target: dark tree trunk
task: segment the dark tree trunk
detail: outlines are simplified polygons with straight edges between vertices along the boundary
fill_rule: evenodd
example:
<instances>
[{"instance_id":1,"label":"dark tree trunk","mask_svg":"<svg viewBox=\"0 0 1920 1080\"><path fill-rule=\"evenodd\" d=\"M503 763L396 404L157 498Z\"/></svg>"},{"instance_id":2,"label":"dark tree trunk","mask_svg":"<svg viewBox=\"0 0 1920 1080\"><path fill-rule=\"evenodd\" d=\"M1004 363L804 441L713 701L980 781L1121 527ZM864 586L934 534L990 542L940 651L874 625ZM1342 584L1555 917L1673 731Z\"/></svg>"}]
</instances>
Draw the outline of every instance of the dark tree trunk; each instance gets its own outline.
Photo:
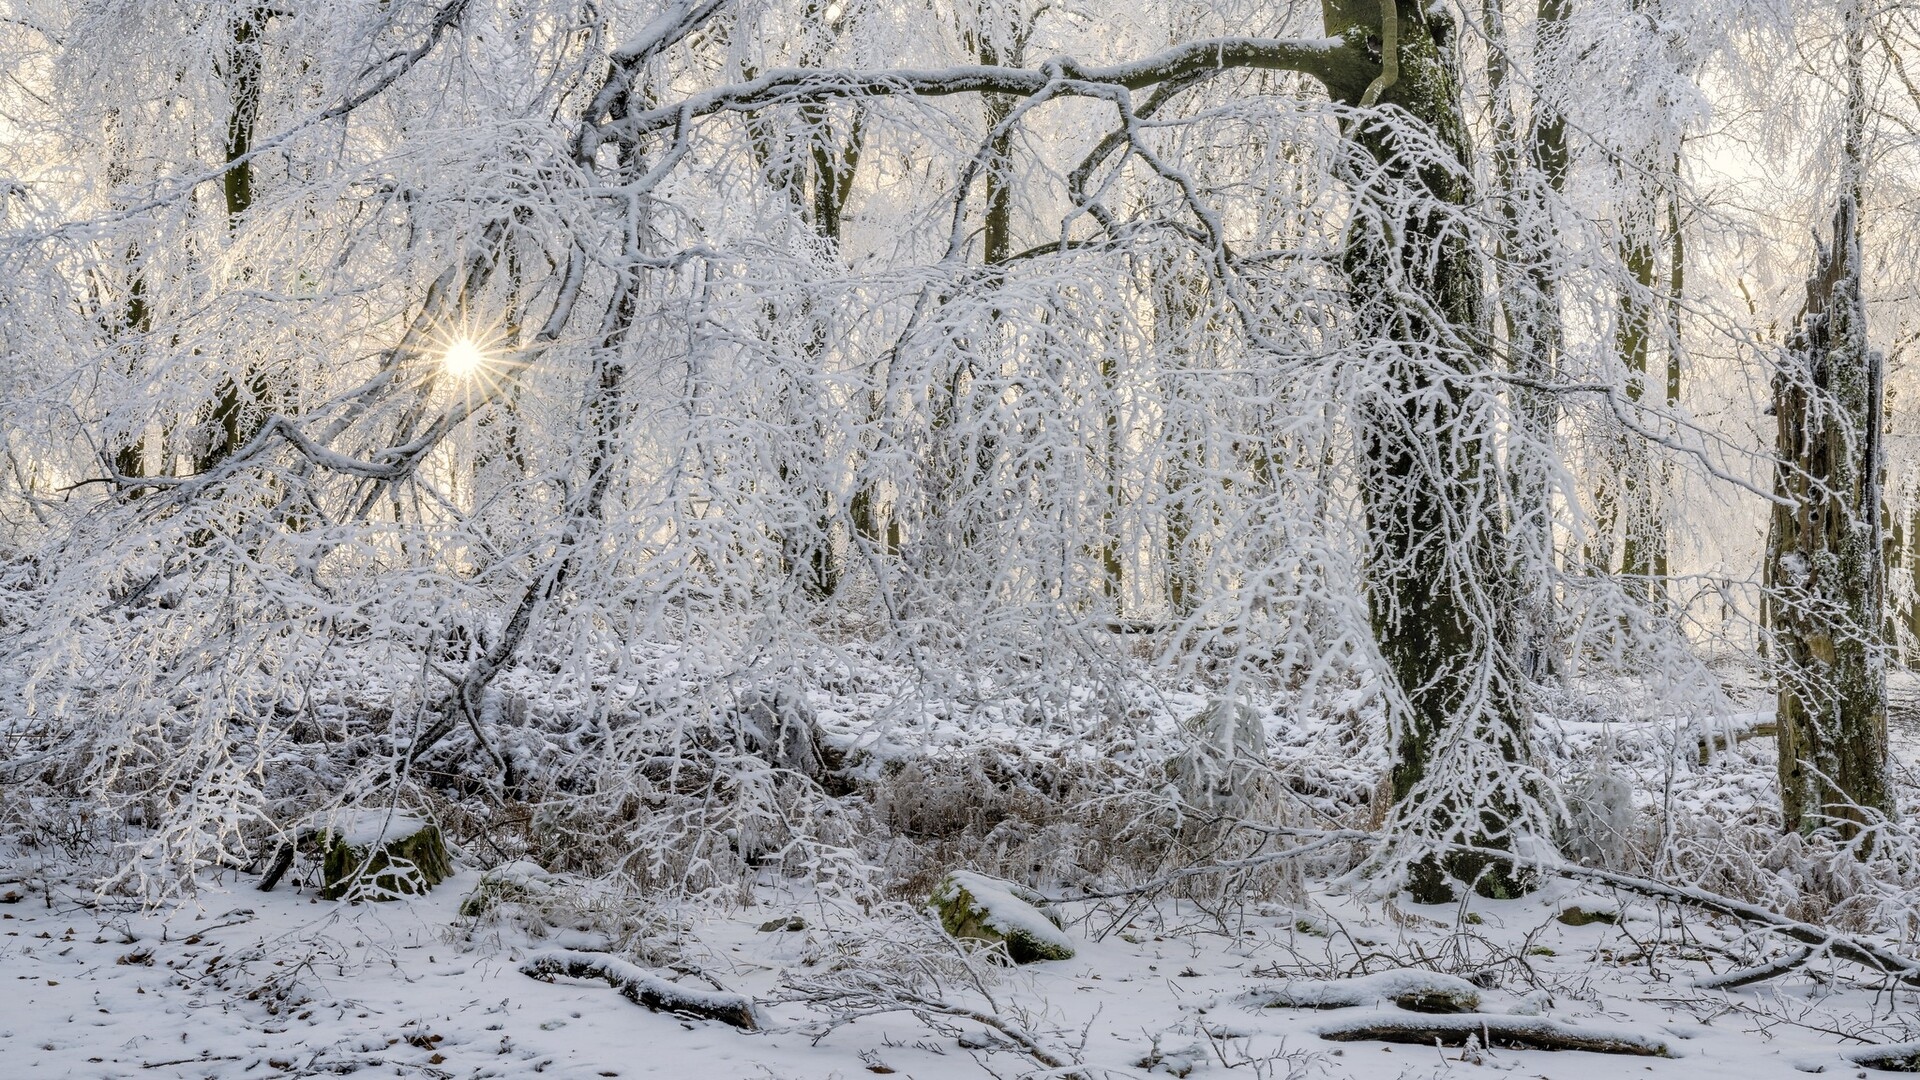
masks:
<instances>
[{"instance_id":1,"label":"dark tree trunk","mask_svg":"<svg viewBox=\"0 0 1920 1080\"><path fill-rule=\"evenodd\" d=\"M1886 687L1880 638L1883 582L1880 516L1882 361L1866 342L1856 205L1848 194L1835 215L1832 245L1819 252L1803 308L1774 384L1777 445L1776 494L1785 501L1773 510L1766 565L1771 656L1778 685L1779 773L1785 829L1806 832L1830 824L1848 838L1875 815L1890 814L1893 802L1887 767Z\"/></svg>"},{"instance_id":2,"label":"dark tree trunk","mask_svg":"<svg viewBox=\"0 0 1920 1080\"><path fill-rule=\"evenodd\" d=\"M249 5L236 14L232 22L229 49L221 71L231 101L225 157L228 167L222 179L229 229L237 229L254 202L254 168L249 157L254 147L254 133L260 106L263 70L262 35L270 12L262 5ZM195 473L209 471L250 441L275 407L273 382L265 371L253 370L238 381L231 377L224 379L209 410L208 425L212 432L203 449L197 453L193 465Z\"/></svg>"},{"instance_id":3,"label":"dark tree trunk","mask_svg":"<svg viewBox=\"0 0 1920 1080\"><path fill-rule=\"evenodd\" d=\"M1474 198L1465 165L1409 167L1402 136L1384 120L1363 117L1351 121L1348 133L1382 170L1428 198L1362 212L1347 231L1345 263L1362 334L1397 346L1383 386L1365 406L1363 491L1370 530L1369 601L1380 650L1405 700L1391 780L1395 802L1404 803L1426 783L1435 751L1447 739L1488 739L1508 761L1522 760L1527 734L1513 671L1501 670L1512 629L1488 623L1512 605L1487 602L1489 592L1506 593L1512 569L1497 524L1473 519L1499 511L1489 446L1471 428L1464 377L1486 364L1481 260L1448 214ZM1358 106L1372 97L1406 111L1461 163L1472 161L1458 82L1445 47L1450 24L1427 8L1352 0L1324 0L1325 30L1362 55L1398 37L1397 78L1377 64L1354 63L1338 66L1326 83L1335 100ZM1511 896L1525 888L1509 863L1477 854L1453 854L1416 863L1410 884L1417 902L1445 902L1455 896L1450 878L1471 882L1484 895ZM1461 828L1485 846L1506 847L1516 807L1503 797L1490 804L1444 803L1430 826L1440 835Z\"/></svg>"},{"instance_id":4,"label":"dark tree trunk","mask_svg":"<svg viewBox=\"0 0 1920 1080\"><path fill-rule=\"evenodd\" d=\"M1624 428L1613 433L1611 487L1601 487L1599 534L1609 543L1617 534L1620 544L1618 570L1632 591L1654 602L1664 594L1663 575L1667 560L1660 477L1647 440ZM1620 223L1619 253L1633 284L1621 295L1614 343L1626 376L1626 397L1638 405L1648 388L1654 332L1654 300L1659 280L1657 228L1666 194L1648 179L1658 169L1645 161L1635 161L1636 189Z\"/></svg>"},{"instance_id":5,"label":"dark tree trunk","mask_svg":"<svg viewBox=\"0 0 1920 1080\"><path fill-rule=\"evenodd\" d=\"M1894 808L1888 768L1886 684L1882 646L1885 568L1882 549L1883 359L1868 343L1862 276L1859 210L1863 185L1867 93L1862 72L1867 15L1857 5L1849 11L1845 28L1847 95L1841 159L1841 192L1830 246L1818 250L1805 299L1774 382L1773 408L1777 426L1776 496L1764 569L1770 651L1778 692L1779 774L1785 830L1806 832L1830 825L1845 839Z\"/></svg>"}]
</instances>

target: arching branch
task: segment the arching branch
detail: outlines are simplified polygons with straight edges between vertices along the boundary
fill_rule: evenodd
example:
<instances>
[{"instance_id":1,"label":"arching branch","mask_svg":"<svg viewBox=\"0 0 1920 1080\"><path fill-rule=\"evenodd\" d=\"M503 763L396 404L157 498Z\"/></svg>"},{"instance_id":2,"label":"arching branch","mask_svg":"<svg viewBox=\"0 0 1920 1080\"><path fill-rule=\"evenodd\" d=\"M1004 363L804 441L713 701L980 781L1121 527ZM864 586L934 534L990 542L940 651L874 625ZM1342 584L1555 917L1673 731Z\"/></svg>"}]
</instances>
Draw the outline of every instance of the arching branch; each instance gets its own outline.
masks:
<instances>
[{"instance_id":1,"label":"arching branch","mask_svg":"<svg viewBox=\"0 0 1920 1080\"><path fill-rule=\"evenodd\" d=\"M1300 72L1325 82L1357 61L1345 38L1293 39L1223 38L1193 42L1132 62L1092 67L1070 57L1057 57L1032 68L983 65L944 68L865 71L846 69L788 68L771 70L750 81L693 95L676 104L639 112L607 122L606 130L628 139L677 127L690 119L725 112L748 112L771 106L845 97L939 97L982 92L1027 97L1058 83L1061 96L1104 96L1103 88L1144 89L1212 72L1238 69Z\"/></svg>"}]
</instances>

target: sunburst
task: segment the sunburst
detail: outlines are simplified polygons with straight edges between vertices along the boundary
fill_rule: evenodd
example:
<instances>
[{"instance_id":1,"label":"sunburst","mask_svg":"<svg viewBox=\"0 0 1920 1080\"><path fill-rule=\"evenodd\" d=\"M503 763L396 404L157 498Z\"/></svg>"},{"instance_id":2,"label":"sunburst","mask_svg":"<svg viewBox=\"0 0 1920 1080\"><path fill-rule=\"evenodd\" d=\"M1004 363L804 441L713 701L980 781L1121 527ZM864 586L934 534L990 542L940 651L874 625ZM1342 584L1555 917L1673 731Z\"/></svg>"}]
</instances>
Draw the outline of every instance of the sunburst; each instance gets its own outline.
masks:
<instances>
[{"instance_id":1,"label":"sunburst","mask_svg":"<svg viewBox=\"0 0 1920 1080\"><path fill-rule=\"evenodd\" d=\"M482 375L494 360L481 345L469 337L461 336L450 341L441 357L441 364L446 374L462 381L472 380Z\"/></svg>"}]
</instances>

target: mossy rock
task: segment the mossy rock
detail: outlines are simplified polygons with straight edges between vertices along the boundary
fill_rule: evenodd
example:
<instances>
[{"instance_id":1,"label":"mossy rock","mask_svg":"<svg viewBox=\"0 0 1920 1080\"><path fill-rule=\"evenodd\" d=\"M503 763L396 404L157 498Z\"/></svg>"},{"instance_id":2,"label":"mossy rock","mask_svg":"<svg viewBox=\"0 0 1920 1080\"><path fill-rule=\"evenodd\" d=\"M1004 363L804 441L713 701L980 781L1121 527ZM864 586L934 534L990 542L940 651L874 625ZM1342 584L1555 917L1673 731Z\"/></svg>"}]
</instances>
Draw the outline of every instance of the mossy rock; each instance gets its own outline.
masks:
<instances>
[{"instance_id":1,"label":"mossy rock","mask_svg":"<svg viewBox=\"0 0 1920 1080\"><path fill-rule=\"evenodd\" d=\"M407 814L380 809L346 811L315 822L312 829L322 853L322 897L332 900L386 900L422 894L452 875L453 869L438 827Z\"/></svg>"},{"instance_id":2,"label":"mossy rock","mask_svg":"<svg viewBox=\"0 0 1920 1080\"><path fill-rule=\"evenodd\" d=\"M1562 909L1555 918L1564 925L1577 927L1597 923L1608 925L1617 925L1620 920L1619 913L1613 910L1575 905L1571 905Z\"/></svg>"},{"instance_id":3,"label":"mossy rock","mask_svg":"<svg viewBox=\"0 0 1920 1080\"><path fill-rule=\"evenodd\" d=\"M1048 907L1045 898L1024 886L966 871L950 872L933 892L931 902L946 932L956 938L1004 945L1009 959L1018 964L1073 958L1073 945L1062 929L1059 916Z\"/></svg>"}]
</instances>

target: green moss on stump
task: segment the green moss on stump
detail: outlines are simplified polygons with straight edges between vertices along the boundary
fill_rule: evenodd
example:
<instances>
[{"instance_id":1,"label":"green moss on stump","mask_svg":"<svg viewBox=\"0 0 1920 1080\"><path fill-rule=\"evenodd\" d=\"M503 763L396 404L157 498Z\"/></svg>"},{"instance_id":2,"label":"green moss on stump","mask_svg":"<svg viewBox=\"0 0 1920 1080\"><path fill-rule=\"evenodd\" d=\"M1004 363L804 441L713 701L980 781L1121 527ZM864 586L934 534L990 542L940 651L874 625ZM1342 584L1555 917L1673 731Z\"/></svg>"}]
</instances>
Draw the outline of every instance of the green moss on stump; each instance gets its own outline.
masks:
<instances>
[{"instance_id":1,"label":"green moss on stump","mask_svg":"<svg viewBox=\"0 0 1920 1080\"><path fill-rule=\"evenodd\" d=\"M956 871L945 876L930 898L944 928L952 937L1004 945L1009 958L1017 964L1069 959L1075 951L1061 928L1060 919L1046 904L1045 898L1023 886L965 871Z\"/></svg>"},{"instance_id":2,"label":"green moss on stump","mask_svg":"<svg viewBox=\"0 0 1920 1080\"><path fill-rule=\"evenodd\" d=\"M425 893L454 872L438 827L403 814L389 814L385 811L361 811L319 824L315 831L322 851L322 896L327 899L386 900Z\"/></svg>"}]
</instances>

